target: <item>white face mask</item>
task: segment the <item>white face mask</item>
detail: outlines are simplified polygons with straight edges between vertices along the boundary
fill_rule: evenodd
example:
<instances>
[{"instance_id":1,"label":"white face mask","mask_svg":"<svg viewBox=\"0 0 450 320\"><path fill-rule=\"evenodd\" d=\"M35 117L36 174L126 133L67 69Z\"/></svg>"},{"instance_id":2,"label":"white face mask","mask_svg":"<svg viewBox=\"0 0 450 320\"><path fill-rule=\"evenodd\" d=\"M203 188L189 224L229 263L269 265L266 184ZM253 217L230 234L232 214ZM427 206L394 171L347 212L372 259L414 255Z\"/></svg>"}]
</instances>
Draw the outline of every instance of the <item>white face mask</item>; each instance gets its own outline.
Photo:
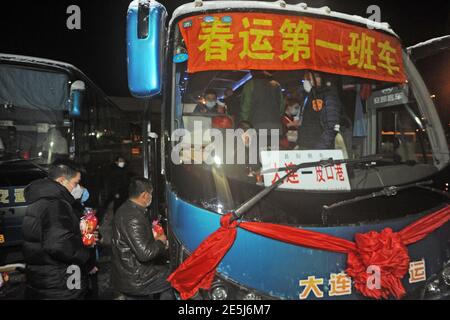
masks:
<instances>
[{"instance_id":1,"label":"white face mask","mask_svg":"<svg viewBox=\"0 0 450 320\"><path fill-rule=\"evenodd\" d=\"M71 194L74 198L76 200L81 199L81 198L83 194L84 190L78 183L77 186L72 190Z\"/></svg>"},{"instance_id":2,"label":"white face mask","mask_svg":"<svg viewBox=\"0 0 450 320\"><path fill-rule=\"evenodd\" d=\"M308 93L311 92L312 88L312 86L309 80L304 80L303 82L303 86L304 90Z\"/></svg>"},{"instance_id":3,"label":"white face mask","mask_svg":"<svg viewBox=\"0 0 450 320\"><path fill-rule=\"evenodd\" d=\"M125 167L125 163L123 162L118 162L117 166L118 164L118 167L123 168Z\"/></svg>"}]
</instances>

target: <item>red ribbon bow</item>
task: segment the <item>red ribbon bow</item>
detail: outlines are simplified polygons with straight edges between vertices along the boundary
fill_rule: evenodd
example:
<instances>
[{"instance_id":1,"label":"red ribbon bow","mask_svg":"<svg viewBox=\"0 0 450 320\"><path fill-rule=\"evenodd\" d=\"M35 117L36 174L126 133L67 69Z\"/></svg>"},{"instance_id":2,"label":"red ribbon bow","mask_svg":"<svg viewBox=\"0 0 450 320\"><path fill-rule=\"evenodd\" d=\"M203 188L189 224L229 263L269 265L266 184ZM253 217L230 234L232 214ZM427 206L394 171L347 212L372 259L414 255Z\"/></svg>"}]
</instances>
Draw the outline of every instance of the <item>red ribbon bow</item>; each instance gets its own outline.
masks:
<instances>
[{"instance_id":1,"label":"red ribbon bow","mask_svg":"<svg viewBox=\"0 0 450 320\"><path fill-rule=\"evenodd\" d=\"M241 222L239 227L257 234L280 241L310 248L347 254L347 274L353 279L355 288L364 296L378 299L387 298L391 295L398 299L404 296L405 290L401 281L408 269L410 259L406 246L421 240L450 220L450 205L442 209L426 216L413 223L397 233L388 227L379 233L374 231L363 234L356 234L354 242L322 233L275 224L255 222ZM209 289L215 276L216 268L235 241L238 223L231 221L232 214L227 214L221 218L221 227L203 241L197 249L167 279L180 294L182 299L188 299L196 294L199 289ZM367 271L370 266L374 266L380 270L380 286L367 286L370 275Z\"/></svg>"},{"instance_id":2,"label":"red ribbon bow","mask_svg":"<svg viewBox=\"0 0 450 320\"><path fill-rule=\"evenodd\" d=\"M365 296L378 299L383 298L388 298L390 293L397 298L401 297L405 294L405 290L402 285L401 280L408 269L409 265L409 258L408 251L399 234L394 232L389 227L379 233L374 231L363 234L355 234L356 252L348 252L347 263L347 273L354 281L355 288ZM380 287L376 289L376 283L372 283L373 287L368 285L369 276L373 276L368 271L369 266L376 266L380 276Z\"/></svg>"}]
</instances>

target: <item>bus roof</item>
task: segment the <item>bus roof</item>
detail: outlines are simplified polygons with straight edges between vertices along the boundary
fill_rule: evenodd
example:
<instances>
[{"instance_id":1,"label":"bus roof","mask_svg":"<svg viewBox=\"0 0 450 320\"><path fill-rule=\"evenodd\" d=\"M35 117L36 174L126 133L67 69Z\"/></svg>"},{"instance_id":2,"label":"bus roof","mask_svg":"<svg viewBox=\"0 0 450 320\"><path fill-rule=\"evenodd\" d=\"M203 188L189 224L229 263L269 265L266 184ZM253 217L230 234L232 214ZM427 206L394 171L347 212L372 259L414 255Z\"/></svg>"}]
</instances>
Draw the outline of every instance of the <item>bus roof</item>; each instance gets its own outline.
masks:
<instances>
[{"instance_id":1,"label":"bus roof","mask_svg":"<svg viewBox=\"0 0 450 320\"><path fill-rule=\"evenodd\" d=\"M412 50L427 46L430 46L438 44L438 45L442 44L448 46L448 44L450 40L450 35L445 35L445 36L434 38L428 40L414 45L407 48L407 50Z\"/></svg>"},{"instance_id":2,"label":"bus roof","mask_svg":"<svg viewBox=\"0 0 450 320\"><path fill-rule=\"evenodd\" d=\"M351 15L339 12L332 11L329 7L314 8L310 7L305 3L293 4L287 4L283 1L268 2L258 1L236 1L232 0L224 1L208 1L196 0L192 2L185 4L179 7L174 11L170 24L172 24L174 20L181 16L192 13L206 13L204 11L246 8L252 10L262 9L269 10L274 10L290 12L297 12L315 15L319 17L332 18L363 25L386 32L397 37L399 36L393 31L388 23L382 22L376 22L372 20L355 15Z\"/></svg>"},{"instance_id":3,"label":"bus roof","mask_svg":"<svg viewBox=\"0 0 450 320\"><path fill-rule=\"evenodd\" d=\"M81 80L88 84L90 88L94 89L96 93L101 96L111 104L115 105L103 91L85 74L79 69L73 65L68 63L49 59L28 56L9 54L0 53L0 64L9 64L26 66L31 67L36 67L44 69L59 69L64 72L70 74L77 79L73 80Z\"/></svg>"},{"instance_id":4,"label":"bus roof","mask_svg":"<svg viewBox=\"0 0 450 320\"><path fill-rule=\"evenodd\" d=\"M435 38L417 44L407 48L407 51L415 61L446 51L450 50L450 35L446 35L446 36Z\"/></svg>"},{"instance_id":5,"label":"bus roof","mask_svg":"<svg viewBox=\"0 0 450 320\"><path fill-rule=\"evenodd\" d=\"M45 67L56 67L66 69L71 71L76 70L79 72L82 72L76 68L76 67L68 63L47 59L28 56L10 54L6 54L0 53L0 62L4 63L9 62L16 64L24 64L35 65Z\"/></svg>"}]
</instances>

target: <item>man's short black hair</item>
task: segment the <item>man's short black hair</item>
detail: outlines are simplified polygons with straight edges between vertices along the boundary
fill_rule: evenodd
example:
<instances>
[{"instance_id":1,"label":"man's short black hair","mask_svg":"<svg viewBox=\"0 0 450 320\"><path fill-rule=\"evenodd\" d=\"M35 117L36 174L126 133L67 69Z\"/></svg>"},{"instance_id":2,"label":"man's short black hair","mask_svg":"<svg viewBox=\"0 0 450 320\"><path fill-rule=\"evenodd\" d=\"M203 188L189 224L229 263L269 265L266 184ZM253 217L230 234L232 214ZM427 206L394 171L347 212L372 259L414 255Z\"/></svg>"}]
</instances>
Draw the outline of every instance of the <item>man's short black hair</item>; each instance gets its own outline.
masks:
<instances>
[{"instance_id":1,"label":"man's short black hair","mask_svg":"<svg viewBox=\"0 0 450 320\"><path fill-rule=\"evenodd\" d=\"M63 177L68 180L72 179L73 178L79 173L84 173L84 168L80 165L74 161L66 159L62 160L58 160L53 163L50 167L48 173L48 177L53 180L55 180L61 177Z\"/></svg>"},{"instance_id":2,"label":"man's short black hair","mask_svg":"<svg viewBox=\"0 0 450 320\"><path fill-rule=\"evenodd\" d=\"M211 89L206 89L208 90L205 90L204 94L205 96L211 94L216 96L217 98L217 92L215 90Z\"/></svg>"},{"instance_id":3,"label":"man's short black hair","mask_svg":"<svg viewBox=\"0 0 450 320\"><path fill-rule=\"evenodd\" d=\"M132 178L129 187L129 197L132 198L136 198L141 194L144 192L152 193L153 189L153 188L149 180L142 177L134 177L136 178Z\"/></svg>"}]
</instances>

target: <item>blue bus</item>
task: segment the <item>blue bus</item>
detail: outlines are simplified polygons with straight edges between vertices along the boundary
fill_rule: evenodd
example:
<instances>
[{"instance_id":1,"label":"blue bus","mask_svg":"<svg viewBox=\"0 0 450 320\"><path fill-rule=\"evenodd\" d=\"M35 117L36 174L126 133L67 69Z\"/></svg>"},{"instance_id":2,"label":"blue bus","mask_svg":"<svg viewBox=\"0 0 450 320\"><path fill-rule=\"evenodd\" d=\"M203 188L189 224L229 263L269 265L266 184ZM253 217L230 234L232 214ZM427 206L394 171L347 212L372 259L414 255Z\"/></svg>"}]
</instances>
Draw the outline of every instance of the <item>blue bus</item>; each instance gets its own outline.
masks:
<instances>
[{"instance_id":1,"label":"blue bus","mask_svg":"<svg viewBox=\"0 0 450 320\"><path fill-rule=\"evenodd\" d=\"M113 163L115 156L121 155L130 161L141 163L140 155L133 158L131 154L132 144L130 126L126 123L123 111L96 85L79 69L67 63L47 59L9 54L0 54L0 265L23 262L21 251L22 238L21 227L27 204L24 194L24 188L34 180L46 177L49 165L57 159L68 158L75 160L84 165L87 172L82 182L90 191L90 205L97 208L105 201L107 190L102 172L107 165ZM140 150L141 144L135 146Z\"/></svg>"},{"instance_id":2,"label":"blue bus","mask_svg":"<svg viewBox=\"0 0 450 320\"><path fill-rule=\"evenodd\" d=\"M284 1L269 2L247 1L196 1L178 7L168 21L165 7L156 1L132 1L129 7L127 19L128 79L130 92L139 99L162 97L162 123L160 160L161 174L153 172L153 179L163 177L166 198L171 264L174 271L194 252L205 239L220 227L221 218L230 211L239 222L268 223L311 231L353 241L356 235L390 228L396 232L434 212L448 209L449 199L448 190L450 154L440 119L426 85L395 33L388 24L333 11L328 7L312 8L303 3L288 6ZM288 243L238 228L236 240L219 264L211 285L195 292L194 299L230 300L289 299L368 299L356 289L346 273L346 255ZM300 105L307 99L312 99L305 74L320 73L323 86L334 86L342 106L339 124L333 128L336 137L333 148L322 149L294 147L289 149L278 148L276 144L258 150L256 164L234 162L227 157L239 144L244 130L234 135L231 150L228 143L224 150L210 148L218 136L236 128L243 129L242 120L252 128L251 118L266 101L250 104L250 117L242 111L256 74L255 70L266 74L281 93L282 101L296 99ZM444 223L426 237L408 246L409 263L400 279L406 293L401 298L420 299L448 298L450 291L450 224ZM197 112L212 90L226 111ZM232 114L230 91L236 96L238 115ZM146 158L156 162L158 157L146 150ZM256 128L260 133L274 128L262 125ZM272 99L273 109L285 106ZM272 124L280 119L263 119Z\"/></svg>"}]
</instances>

